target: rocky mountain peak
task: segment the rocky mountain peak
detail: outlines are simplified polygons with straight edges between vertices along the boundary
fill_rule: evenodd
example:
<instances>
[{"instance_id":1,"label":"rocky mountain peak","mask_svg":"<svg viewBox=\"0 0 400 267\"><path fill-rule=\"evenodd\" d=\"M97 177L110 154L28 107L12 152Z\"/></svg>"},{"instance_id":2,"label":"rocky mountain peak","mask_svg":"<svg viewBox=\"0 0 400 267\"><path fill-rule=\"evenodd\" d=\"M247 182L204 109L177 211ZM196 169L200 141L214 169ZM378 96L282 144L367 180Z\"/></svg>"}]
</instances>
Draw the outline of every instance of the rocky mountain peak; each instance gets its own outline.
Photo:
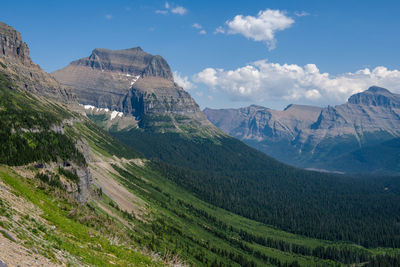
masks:
<instances>
[{"instance_id":1,"label":"rocky mountain peak","mask_svg":"<svg viewBox=\"0 0 400 267\"><path fill-rule=\"evenodd\" d=\"M20 33L12 27L0 21L0 54L1 56L10 58L17 59L25 63L31 63L31 60L29 56L29 49L26 43L22 41L22 38Z\"/></svg>"},{"instance_id":2,"label":"rocky mountain peak","mask_svg":"<svg viewBox=\"0 0 400 267\"><path fill-rule=\"evenodd\" d=\"M114 50L99 48L94 49L89 57L83 58L72 62L71 65L84 66L103 71L117 72L134 76L147 77L157 77L172 81L173 81L173 76L170 67L164 58L158 55L154 56L145 52L139 47L132 48L119 50Z\"/></svg>"},{"instance_id":3,"label":"rocky mountain peak","mask_svg":"<svg viewBox=\"0 0 400 267\"><path fill-rule=\"evenodd\" d=\"M69 88L77 95L79 103L122 113L126 116L130 116L137 120L139 127L150 128L150 124L161 131L167 129L172 131L189 129L187 125L192 125L195 130L212 129L218 131L206 118L197 104L189 94L175 83L170 67L164 58L158 55L148 54L139 47L129 49L115 50L97 48L93 50L90 56L72 62L64 68L51 73L59 82Z\"/></svg>"},{"instance_id":4,"label":"rocky mountain peak","mask_svg":"<svg viewBox=\"0 0 400 267\"><path fill-rule=\"evenodd\" d=\"M400 95L392 93L387 89L376 86L371 86L368 90L353 95L348 99L348 103L353 104L363 105L370 106L378 106L390 108L400 108Z\"/></svg>"},{"instance_id":5,"label":"rocky mountain peak","mask_svg":"<svg viewBox=\"0 0 400 267\"><path fill-rule=\"evenodd\" d=\"M4 23L0 22L0 72L7 77L20 88L24 88L27 91L34 94L43 96L63 102L75 102L76 98L70 91L63 87L50 75L44 71L37 65L32 62L29 53L28 45L22 40L21 34L12 27Z\"/></svg>"}]
</instances>

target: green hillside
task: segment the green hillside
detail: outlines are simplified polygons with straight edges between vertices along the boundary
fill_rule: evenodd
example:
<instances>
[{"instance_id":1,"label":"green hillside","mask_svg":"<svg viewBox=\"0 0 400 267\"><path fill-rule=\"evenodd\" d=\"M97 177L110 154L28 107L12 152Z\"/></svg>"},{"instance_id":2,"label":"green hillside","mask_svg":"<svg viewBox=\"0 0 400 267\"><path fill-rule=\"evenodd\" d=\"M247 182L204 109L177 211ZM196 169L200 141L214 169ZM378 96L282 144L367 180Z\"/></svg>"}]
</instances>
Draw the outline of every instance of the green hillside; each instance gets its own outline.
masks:
<instances>
[{"instance_id":1,"label":"green hillside","mask_svg":"<svg viewBox=\"0 0 400 267\"><path fill-rule=\"evenodd\" d=\"M154 133L144 130L131 130L111 133L118 139L147 156L155 160L154 166L158 168L172 181L191 192L203 200L251 219L271 225L290 232L317 238L332 240L349 241L369 247L385 246L400 247L400 197L399 193L400 180L386 177L373 178L369 177L353 177L301 170L283 164L233 138L227 137L217 137L213 139L198 137L188 137L173 133Z\"/></svg>"},{"instance_id":2,"label":"green hillside","mask_svg":"<svg viewBox=\"0 0 400 267\"><path fill-rule=\"evenodd\" d=\"M204 198L200 191L191 193L193 179L198 177L206 185L203 175L197 167L209 166L211 173L221 173L221 177L228 177L217 158L231 154L243 147L235 139L217 140L196 139L197 149L188 154L181 142L188 141L177 136L164 135L168 143L160 136L152 140L175 146L177 151L173 154L169 148L157 150L170 155L169 161L188 165L183 174L188 175L191 170L195 176L182 185L180 169L162 162L145 160L141 154L124 145L82 116L68 110L60 104L24 93L2 76L1 93L6 101L0 101L0 115L2 119L2 164L0 168L0 229L2 241L7 242L1 253L7 253L8 249L25 251L22 260L34 258L46 265L143 266L158 266L180 264L199 266L334 266L358 263L388 262L394 266L399 262L397 249L369 249L348 243L325 241L288 233L255 221L239 216L201 200L194 195ZM76 173L69 167L62 167L65 162L70 162L80 168L89 168L93 175L93 183L90 187L90 196L86 202L77 201L70 189L77 181ZM241 149L240 162L234 157L225 163L234 171L240 171L245 164L251 164L257 171L264 160L250 162L253 150ZM202 152L201 148L211 152L209 161L202 157L201 165L191 164L194 158L185 159L184 154L190 157ZM80 152L76 147L77 142L86 140L90 150ZM138 136L138 143L144 144L149 140L144 136ZM109 183L113 189L102 187L102 183ZM271 161L276 167L285 166L275 161ZM64 126L62 131L53 125ZM156 152L142 150L143 154Z\"/></svg>"}]
</instances>

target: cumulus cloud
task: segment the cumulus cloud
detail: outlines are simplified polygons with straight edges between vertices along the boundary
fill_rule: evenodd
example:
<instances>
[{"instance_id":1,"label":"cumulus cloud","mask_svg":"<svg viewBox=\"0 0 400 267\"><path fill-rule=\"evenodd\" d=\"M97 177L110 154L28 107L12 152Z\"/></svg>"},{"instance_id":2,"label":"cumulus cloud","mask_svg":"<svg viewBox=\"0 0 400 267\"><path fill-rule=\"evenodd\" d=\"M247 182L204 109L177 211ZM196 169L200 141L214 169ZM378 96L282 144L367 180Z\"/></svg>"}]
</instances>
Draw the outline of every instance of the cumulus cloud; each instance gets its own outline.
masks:
<instances>
[{"instance_id":1,"label":"cumulus cloud","mask_svg":"<svg viewBox=\"0 0 400 267\"><path fill-rule=\"evenodd\" d=\"M274 49L276 46L276 41L275 36L276 32L284 30L290 27L294 23L293 19L287 16L285 12L278 10L265 9L267 10L257 12L257 16L251 16L237 15L231 20L225 23L228 29L226 31L223 27L218 27L214 33L240 34L251 40L265 42L270 50Z\"/></svg>"},{"instance_id":2,"label":"cumulus cloud","mask_svg":"<svg viewBox=\"0 0 400 267\"><path fill-rule=\"evenodd\" d=\"M167 2L165 2L164 7L166 9L161 9L155 10L156 15L157 14L161 14L166 15L170 12L174 14L183 15L185 15L186 14L188 10L182 6L176 6L172 7L172 5Z\"/></svg>"},{"instance_id":3,"label":"cumulus cloud","mask_svg":"<svg viewBox=\"0 0 400 267\"><path fill-rule=\"evenodd\" d=\"M182 76L179 72L175 71L173 73L175 83L176 83L184 89L184 90L188 91L193 89L196 87L195 84L192 83L187 76Z\"/></svg>"},{"instance_id":4,"label":"cumulus cloud","mask_svg":"<svg viewBox=\"0 0 400 267\"><path fill-rule=\"evenodd\" d=\"M173 13L176 14L183 15L187 13L187 9L181 6L177 6L171 9L172 14Z\"/></svg>"},{"instance_id":5,"label":"cumulus cloud","mask_svg":"<svg viewBox=\"0 0 400 267\"><path fill-rule=\"evenodd\" d=\"M217 33L224 34L225 33L225 29L221 26L220 26L216 28L214 32L214 34L219 34Z\"/></svg>"},{"instance_id":6,"label":"cumulus cloud","mask_svg":"<svg viewBox=\"0 0 400 267\"><path fill-rule=\"evenodd\" d=\"M192 27L198 30L199 30L199 34L205 35L207 33L206 30L204 30L202 25L198 23L194 23L193 25L192 23Z\"/></svg>"},{"instance_id":7,"label":"cumulus cloud","mask_svg":"<svg viewBox=\"0 0 400 267\"><path fill-rule=\"evenodd\" d=\"M199 23L195 23L191 26L196 29L202 29L202 25L198 24Z\"/></svg>"},{"instance_id":8,"label":"cumulus cloud","mask_svg":"<svg viewBox=\"0 0 400 267\"><path fill-rule=\"evenodd\" d=\"M321 73L316 64L309 64L302 66L291 64L285 64L271 63L266 60L261 60L233 70L225 70L221 69L207 68L193 76L193 80L197 83L201 83L207 86L212 90L217 90L225 92L232 100L260 102L281 101L301 103L318 104L322 105L344 103L350 95L367 89L373 85L385 87L394 92L400 92L400 71L396 70L390 70L385 67L379 66L371 70L367 68L359 70L353 73L346 73L338 75L331 75L327 73Z\"/></svg>"}]
</instances>

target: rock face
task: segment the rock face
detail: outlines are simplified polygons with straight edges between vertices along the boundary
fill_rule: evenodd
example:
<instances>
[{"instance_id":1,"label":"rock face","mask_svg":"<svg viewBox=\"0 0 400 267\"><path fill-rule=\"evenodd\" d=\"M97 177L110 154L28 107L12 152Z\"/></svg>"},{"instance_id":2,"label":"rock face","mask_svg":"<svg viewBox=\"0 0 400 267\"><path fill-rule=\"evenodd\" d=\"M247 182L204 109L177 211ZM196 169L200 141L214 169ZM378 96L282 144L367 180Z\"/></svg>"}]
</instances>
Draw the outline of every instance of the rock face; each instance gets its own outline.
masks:
<instances>
[{"instance_id":1,"label":"rock face","mask_svg":"<svg viewBox=\"0 0 400 267\"><path fill-rule=\"evenodd\" d=\"M72 102L77 101L75 97L71 92L71 91L60 85L52 76L45 72L37 65L32 62L29 53L29 49L26 43L22 41L20 33L10 26L4 23L0 22L0 70L12 80L20 87L32 93L39 94L43 96L64 102Z\"/></svg>"},{"instance_id":2,"label":"rock face","mask_svg":"<svg viewBox=\"0 0 400 267\"><path fill-rule=\"evenodd\" d=\"M282 111L274 110L260 106L253 105L248 107L237 109L231 109L215 110L206 108L204 112L210 121L225 132L244 140L263 140L278 141L282 139L292 140L296 138L302 129L309 127L315 122L321 112L321 108L312 106L294 105L290 105Z\"/></svg>"},{"instance_id":3,"label":"rock face","mask_svg":"<svg viewBox=\"0 0 400 267\"><path fill-rule=\"evenodd\" d=\"M20 33L10 26L4 23L0 22L0 41L1 55L4 57L8 57L17 59L24 63L31 64L32 62L29 56L29 49L26 43L22 41L22 37L21 37Z\"/></svg>"},{"instance_id":4,"label":"rock face","mask_svg":"<svg viewBox=\"0 0 400 267\"><path fill-rule=\"evenodd\" d=\"M297 166L309 168L326 168L332 170L347 171L339 165L348 165L337 162L336 167L332 162L339 158L345 158L344 155L368 145L374 145L400 136L400 95L392 93L386 89L374 86L363 92L354 95L349 98L347 103L333 107L322 108L306 106L289 105L284 111L277 111L255 106L233 110L214 110L208 109L204 111L209 120L226 132L278 159Z\"/></svg>"},{"instance_id":5,"label":"rock face","mask_svg":"<svg viewBox=\"0 0 400 267\"><path fill-rule=\"evenodd\" d=\"M29 50L27 44L23 42L20 33L13 28L5 24L0 22L0 73L13 82L12 88L6 88L22 93L21 91L28 91L27 97L34 98L36 104L50 104L59 103L56 105L52 105L52 107L58 106L60 109L65 108L65 113L70 112L65 104L69 104L72 106L77 103L76 98L69 89L61 85L49 74L44 71L37 65L33 63L29 55ZM68 163L73 166L79 178L79 189L72 192L73 196L81 202L85 202L90 194L90 188L92 181L90 170L85 166L80 166L74 163ZM65 129L67 125L72 127L75 119L65 119L62 123L46 126L42 129L26 129L26 132L30 132L35 135L41 131L49 131L64 135ZM90 148L86 141L77 139L75 146L85 158L89 163ZM39 163L35 166L39 168L45 168L47 164ZM62 166L60 162L54 162L48 165ZM61 102L65 105L57 105Z\"/></svg>"},{"instance_id":6,"label":"rock face","mask_svg":"<svg viewBox=\"0 0 400 267\"><path fill-rule=\"evenodd\" d=\"M190 120L194 120L202 126L212 127L212 125L206 118L190 95L175 83L168 63L159 55L154 56L143 51L140 47L121 50L94 49L89 57L74 61L64 68L53 73L54 77L62 84L69 87L77 95L79 103L86 105L91 105L97 108L104 108L132 115L140 122L146 115L164 115L183 116Z\"/></svg>"}]
</instances>

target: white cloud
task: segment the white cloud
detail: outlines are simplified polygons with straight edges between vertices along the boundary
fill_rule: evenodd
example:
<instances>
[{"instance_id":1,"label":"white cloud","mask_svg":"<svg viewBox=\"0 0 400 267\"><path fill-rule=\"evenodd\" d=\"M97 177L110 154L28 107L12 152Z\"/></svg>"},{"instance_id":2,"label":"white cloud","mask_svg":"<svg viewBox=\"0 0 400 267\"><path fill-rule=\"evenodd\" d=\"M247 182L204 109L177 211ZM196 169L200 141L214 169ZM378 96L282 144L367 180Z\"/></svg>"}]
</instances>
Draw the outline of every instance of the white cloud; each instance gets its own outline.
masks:
<instances>
[{"instance_id":1,"label":"white cloud","mask_svg":"<svg viewBox=\"0 0 400 267\"><path fill-rule=\"evenodd\" d=\"M105 17L108 21L109 20L113 18L114 17L110 14L106 14Z\"/></svg>"},{"instance_id":2,"label":"white cloud","mask_svg":"<svg viewBox=\"0 0 400 267\"><path fill-rule=\"evenodd\" d=\"M225 33L225 29L221 26L220 26L216 28L214 32L214 34L218 34L219 33L224 34Z\"/></svg>"},{"instance_id":3,"label":"white cloud","mask_svg":"<svg viewBox=\"0 0 400 267\"><path fill-rule=\"evenodd\" d=\"M205 35L207 32L205 30L201 30L199 33L202 35Z\"/></svg>"},{"instance_id":4,"label":"white cloud","mask_svg":"<svg viewBox=\"0 0 400 267\"><path fill-rule=\"evenodd\" d=\"M177 6L171 9L172 14L173 13L176 14L183 15L187 13L187 9L181 6Z\"/></svg>"},{"instance_id":5,"label":"white cloud","mask_svg":"<svg viewBox=\"0 0 400 267\"><path fill-rule=\"evenodd\" d=\"M194 84L188 80L190 79L186 76L182 76L179 72L175 71L173 72L174 80L175 82L185 90L188 91L193 89L196 88L195 84Z\"/></svg>"},{"instance_id":6,"label":"white cloud","mask_svg":"<svg viewBox=\"0 0 400 267\"><path fill-rule=\"evenodd\" d=\"M156 15L157 14L161 14L165 15L169 13L170 12L174 14L182 15L186 14L188 10L182 6L177 6L173 7L167 2L165 2L164 7L166 9L161 9L155 10Z\"/></svg>"},{"instance_id":7,"label":"white cloud","mask_svg":"<svg viewBox=\"0 0 400 267\"><path fill-rule=\"evenodd\" d=\"M233 100L242 101L265 102L279 101L289 103L317 104L321 105L336 104L345 102L350 95L367 89L373 85L382 86L394 92L400 93L400 71L396 70L389 70L385 67L379 66L371 70L367 68L359 70L353 73L346 73L334 76L327 73L321 73L315 64L308 64L302 67L294 64L285 64L271 63L264 60L260 60L247 65L243 67L232 70L225 70L221 69L207 68L194 76L193 80L197 83L203 83L212 90L218 90L224 92Z\"/></svg>"},{"instance_id":8,"label":"white cloud","mask_svg":"<svg viewBox=\"0 0 400 267\"><path fill-rule=\"evenodd\" d=\"M217 84L217 70L213 68L207 68L205 69L194 76L194 81L199 83L203 83L210 87L212 90ZM223 72L223 70L222 69L218 69L219 72Z\"/></svg>"},{"instance_id":9,"label":"white cloud","mask_svg":"<svg viewBox=\"0 0 400 267\"><path fill-rule=\"evenodd\" d=\"M199 23L195 23L191 26L196 29L202 29L202 25L198 24Z\"/></svg>"},{"instance_id":10,"label":"white cloud","mask_svg":"<svg viewBox=\"0 0 400 267\"><path fill-rule=\"evenodd\" d=\"M217 33L240 34L244 36L249 39L256 41L260 41L265 42L270 50L274 49L276 45L276 41L275 36L276 32L284 30L290 27L294 22L294 20L286 15L284 11L267 9L266 10L258 12L257 16L249 16L237 15L230 21L225 22L229 30L226 31L222 28L218 27L216 30Z\"/></svg>"},{"instance_id":11,"label":"white cloud","mask_svg":"<svg viewBox=\"0 0 400 267\"><path fill-rule=\"evenodd\" d=\"M295 16L300 17L308 16L311 15L307 12L303 11L296 11L294 12Z\"/></svg>"}]
</instances>

